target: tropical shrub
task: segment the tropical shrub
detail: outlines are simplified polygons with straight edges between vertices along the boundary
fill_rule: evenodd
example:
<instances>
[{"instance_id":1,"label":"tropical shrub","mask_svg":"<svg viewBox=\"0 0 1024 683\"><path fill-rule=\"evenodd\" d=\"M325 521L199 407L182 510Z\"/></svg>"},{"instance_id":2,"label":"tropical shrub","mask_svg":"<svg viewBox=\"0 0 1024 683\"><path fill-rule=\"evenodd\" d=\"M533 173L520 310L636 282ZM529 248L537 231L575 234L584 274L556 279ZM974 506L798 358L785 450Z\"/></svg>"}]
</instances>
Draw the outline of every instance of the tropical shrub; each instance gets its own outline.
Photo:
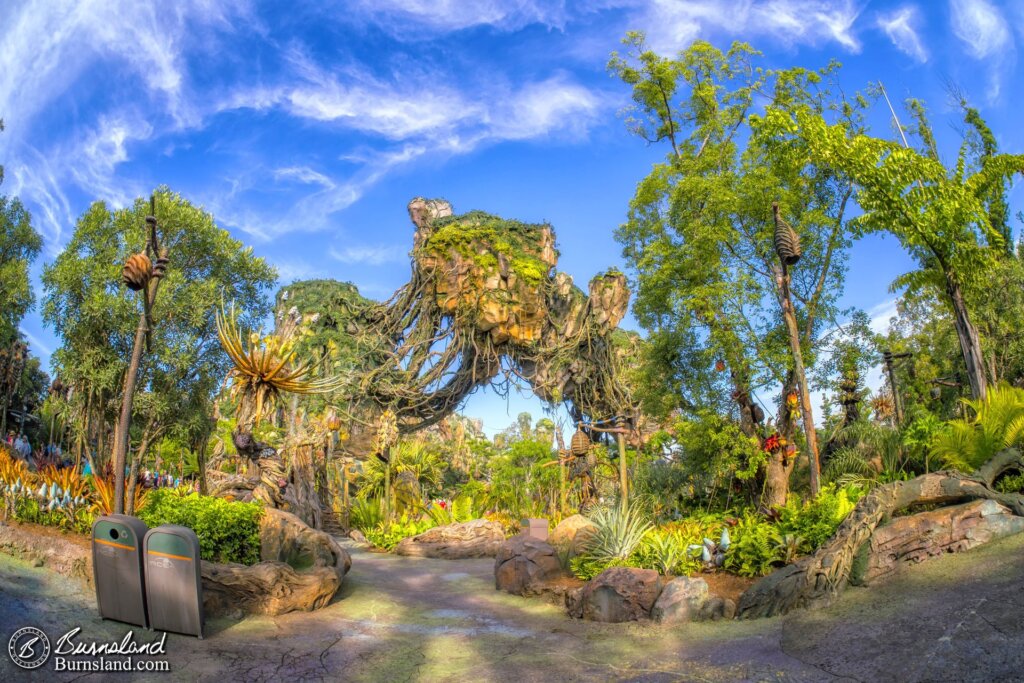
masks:
<instances>
[{"instance_id":1,"label":"tropical shrub","mask_svg":"<svg viewBox=\"0 0 1024 683\"><path fill-rule=\"evenodd\" d=\"M725 568L741 576L754 577L769 573L778 564L783 560L780 550L781 535L776 527L760 517L752 511L747 511L731 530L732 543L725 559Z\"/></svg>"},{"instance_id":2,"label":"tropical shrub","mask_svg":"<svg viewBox=\"0 0 1024 683\"><path fill-rule=\"evenodd\" d=\"M782 537L788 536L800 539L799 550L803 553L812 552L830 538L844 519L854 508L857 501L864 494L861 490L852 486L837 490L833 485L826 485L815 499L801 503L792 498L779 511L778 531Z\"/></svg>"},{"instance_id":3,"label":"tropical shrub","mask_svg":"<svg viewBox=\"0 0 1024 683\"><path fill-rule=\"evenodd\" d=\"M593 532L588 534L578 556L569 562L572 570L579 578L591 578L605 568L627 564L647 533L653 527L640 508L634 503L625 509L617 505L596 509L590 516L590 520L595 526Z\"/></svg>"},{"instance_id":4,"label":"tropical shrub","mask_svg":"<svg viewBox=\"0 0 1024 683\"><path fill-rule=\"evenodd\" d=\"M354 500L351 506L349 516L351 526L365 533L375 528L383 522L384 516L383 506L381 500L374 498L359 498Z\"/></svg>"},{"instance_id":5,"label":"tropical shrub","mask_svg":"<svg viewBox=\"0 0 1024 683\"><path fill-rule=\"evenodd\" d=\"M191 528L199 538L201 556L204 560L223 563L233 562L248 565L260 562L260 520L263 514L262 504L255 502L246 503L228 501L222 498L203 496L185 489L162 488L153 490L147 505L136 514L149 526L154 527L163 524L175 524Z\"/></svg>"},{"instance_id":6,"label":"tropical shrub","mask_svg":"<svg viewBox=\"0 0 1024 683\"><path fill-rule=\"evenodd\" d=\"M1024 436L1024 390L1006 385L990 387L984 400L962 399L963 404L974 413L972 418L952 420L936 435L932 444L932 454L946 467L968 472L977 469L1002 450L1019 444Z\"/></svg>"},{"instance_id":7,"label":"tropical shrub","mask_svg":"<svg viewBox=\"0 0 1024 683\"><path fill-rule=\"evenodd\" d=\"M407 515L403 515L398 521L389 524L382 522L375 527L363 532L370 543L379 548L390 551L403 539L420 534L435 526L432 520L428 518L422 519L410 519Z\"/></svg>"}]
</instances>

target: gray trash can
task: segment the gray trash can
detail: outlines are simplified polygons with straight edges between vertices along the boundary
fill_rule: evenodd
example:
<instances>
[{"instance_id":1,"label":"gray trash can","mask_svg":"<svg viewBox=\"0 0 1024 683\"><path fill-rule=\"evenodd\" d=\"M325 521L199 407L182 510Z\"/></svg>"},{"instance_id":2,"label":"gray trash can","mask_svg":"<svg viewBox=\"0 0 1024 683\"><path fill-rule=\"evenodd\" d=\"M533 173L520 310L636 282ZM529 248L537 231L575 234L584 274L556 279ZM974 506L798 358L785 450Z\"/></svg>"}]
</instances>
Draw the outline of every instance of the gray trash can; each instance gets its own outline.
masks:
<instances>
[{"instance_id":1,"label":"gray trash can","mask_svg":"<svg viewBox=\"0 0 1024 683\"><path fill-rule=\"evenodd\" d=\"M538 539L543 541L547 541L549 534L549 520L545 518L529 518L521 520L521 534L525 536Z\"/></svg>"},{"instance_id":2,"label":"gray trash can","mask_svg":"<svg viewBox=\"0 0 1024 683\"><path fill-rule=\"evenodd\" d=\"M92 528L92 553L97 604L101 617L144 627L148 625L142 560L143 542L148 526L136 517L114 514L97 517Z\"/></svg>"},{"instance_id":3,"label":"gray trash can","mask_svg":"<svg viewBox=\"0 0 1024 683\"><path fill-rule=\"evenodd\" d=\"M147 602L151 628L202 637L204 621L199 541L195 533L187 527L174 525L163 525L147 531L144 540Z\"/></svg>"}]
</instances>

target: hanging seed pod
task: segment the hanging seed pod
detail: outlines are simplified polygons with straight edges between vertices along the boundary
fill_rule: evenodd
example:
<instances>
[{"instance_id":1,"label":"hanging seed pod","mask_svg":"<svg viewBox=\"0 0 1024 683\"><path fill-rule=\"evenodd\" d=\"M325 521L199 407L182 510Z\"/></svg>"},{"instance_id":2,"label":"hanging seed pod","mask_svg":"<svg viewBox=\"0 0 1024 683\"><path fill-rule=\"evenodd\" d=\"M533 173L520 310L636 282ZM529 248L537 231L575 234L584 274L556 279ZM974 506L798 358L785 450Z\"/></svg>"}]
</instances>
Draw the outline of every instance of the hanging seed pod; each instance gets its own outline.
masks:
<instances>
[{"instance_id":1,"label":"hanging seed pod","mask_svg":"<svg viewBox=\"0 0 1024 683\"><path fill-rule=\"evenodd\" d=\"M787 266L792 266L798 262L802 253L799 238L795 232L781 217L778 202L772 202L772 208L775 226L774 235L774 242L775 250L780 260Z\"/></svg>"},{"instance_id":2,"label":"hanging seed pod","mask_svg":"<svg viewBox=\"0 0 1024 683\"><path fill-rule=\"evenodd\" d=\"M570 451L574 456L581 457L588 454L591 446L591 440L587 434L581 430L583 429L579 427L573 435L570 444Z\"/></svg>"},{"instance_id":3,"label":"hanging seed pod","mask_svg":"<svg viewBox=\"0 0 1024 683\"><path fill-rule=\"evenodd\" d=\"M149 258L145 253L138 253L129 257L124 266L122 272L122 280L128 287L134 291L140 291L148 284L149 280L153 273L153 268L152 263Z\"/></svg>"},{"instance_id":4,"label":"hanging seed pod","mask_svg":"<svg viewBox=\"0 0 1024 683\"><path fill-rule=\"evenodd\" d=\"M715 370L718 372L722 372L726 369L726 365L724 361L720 359L718 359L715 364Z\"/></svg>"}]
</instances>

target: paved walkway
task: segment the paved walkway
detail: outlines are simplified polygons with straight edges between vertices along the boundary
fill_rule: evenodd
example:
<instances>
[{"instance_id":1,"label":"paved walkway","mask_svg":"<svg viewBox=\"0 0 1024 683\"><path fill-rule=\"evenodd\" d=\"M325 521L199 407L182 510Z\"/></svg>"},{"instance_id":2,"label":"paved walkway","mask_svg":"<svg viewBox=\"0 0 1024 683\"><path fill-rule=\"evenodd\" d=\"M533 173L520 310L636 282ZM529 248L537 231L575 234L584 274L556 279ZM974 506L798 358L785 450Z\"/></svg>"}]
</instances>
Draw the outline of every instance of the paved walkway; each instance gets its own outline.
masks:
<instances>
[{"instance_id":1,"label":"paved walkway","mask_svg":"<svg viewBox=\"0 0 1024 683\"><path fill-rule=\"evenodd\" d=\"M1024 681L1024 539L1024 534L969 553L942 558L913 569L877 589L851 589L829 610L796 613L780 619L664 627L651 624L604 625L569 620L556 606L494 592L490 560L447 561L397 557L353 550L353 567L336 602L318 612L211 622L206 640L169 635L167 645L171 673L149 674L147 680L216 681L334 680L353 681L564 681L591 680L678 681ZM121 639L127 627L97 619L91 597L76 583L0 554L0 643L4 651L10 634L21 625L37 625L54 638L77 625L90 640ZM51 662L33 675L20 671L0 652L0 680L131 680L130 674L54 673ZM138 640L149 641L154 635L140 630Z\"/></svg>"}]
</instances>

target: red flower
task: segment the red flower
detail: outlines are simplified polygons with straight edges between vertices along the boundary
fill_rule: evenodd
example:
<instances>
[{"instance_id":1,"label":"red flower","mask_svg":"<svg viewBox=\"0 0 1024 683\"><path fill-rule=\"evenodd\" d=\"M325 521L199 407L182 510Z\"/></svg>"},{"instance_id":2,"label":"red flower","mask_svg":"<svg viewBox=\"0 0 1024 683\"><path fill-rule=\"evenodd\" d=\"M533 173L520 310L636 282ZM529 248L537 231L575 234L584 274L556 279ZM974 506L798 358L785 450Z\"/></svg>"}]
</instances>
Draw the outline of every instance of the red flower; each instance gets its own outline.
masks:
<instances>
[{"instance_id":1,"label":"red flower","mask_svg":"<svg viewBox=\"0 0 1024 683\"><path fill-rule=\"evenodd\" d=\"M765 452L772 452L778 449L781 445L781 437L776 433L766 438L762 444L762 447Z\"/></svg>"}]
</instances>

